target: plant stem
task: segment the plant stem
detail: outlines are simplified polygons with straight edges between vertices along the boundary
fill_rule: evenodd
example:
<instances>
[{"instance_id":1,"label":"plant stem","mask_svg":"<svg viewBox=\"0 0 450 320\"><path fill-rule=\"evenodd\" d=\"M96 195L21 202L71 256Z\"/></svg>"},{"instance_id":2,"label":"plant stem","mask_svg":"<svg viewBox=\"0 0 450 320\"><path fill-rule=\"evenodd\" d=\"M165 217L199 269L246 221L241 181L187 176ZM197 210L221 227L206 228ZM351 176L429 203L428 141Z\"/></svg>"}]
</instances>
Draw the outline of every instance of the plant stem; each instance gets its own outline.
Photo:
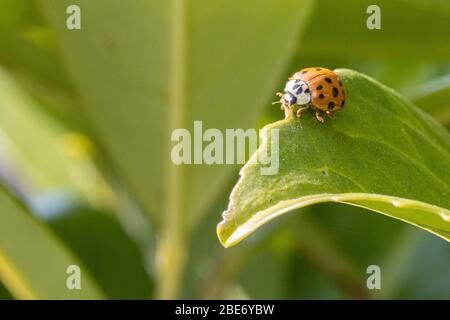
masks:
<instances>
[{"instance_id":1,"label":"plant stem","mask_svg":"<svg viewBox=\"0 0 450 320\"><path fill-rule=\"evenodd\" d=\"M157 245L156 263L157 279L157 299L176 299L178 298L181 285L182 276L186 260L186 243L183 238L183 237L178 234L167 231L162 236Z\"/></svg>"},{"instance_id":2,"label":"plant stem","mask_svg":"<svg viewBox=\"0 0 450 320\"><path fill-rule=\"evenodd\" d=\"M163 217L163 223L160 236L157 242L156 255L156 266L158 287L157 298L162 299L175 299L178 297L181 285L182 275L184 269L186 257L189 250L189 245L187 240L185 214L184 206L183 181L183 171L182 166L178 166L174 164L169 164L168 169L165 214Z\"/></svg>"},{"instance_id":3,"label":"plant stem","mask_svg":"<svg viewBox=\"0 0 450 320\"><path fill-rule=\"evenodd\" d=\"M185 218L186 214L184 203L184 177L183 166L179 166L169 162L167 169L167 182L165 188L165 203L161 234L158 240L156 256L156 264L158 288L157 295L158 299L174 299L178 297L188 249ZM173 130L182 127L185 115L186 103L186 63L185 59L186 51L185 41L186 23L186 5L185 0L171 0L171 13L172 28L170 40L170 70L169 83L171 88L168 103L168 111L167 138L170 139ZM167 155L170 155L170 147L168 143Z\"/></svg>"},{"instance_id":4,"label":"plant stem","mask_svg":"<svg viewBox=\"0 0 450 320\"><path fill-rule=\"evenodd\" d=\"M168 168L168 177L167 182L165 214L163 218L163 223L161 232L157 243L156 254L156 266L158 287L157 298L162 299L176 299L179 294L187 253L189 249L186 232L186 226L184 204L183 185L183 172L182 167L171 163Z\"/></svg>"}]
</instances>

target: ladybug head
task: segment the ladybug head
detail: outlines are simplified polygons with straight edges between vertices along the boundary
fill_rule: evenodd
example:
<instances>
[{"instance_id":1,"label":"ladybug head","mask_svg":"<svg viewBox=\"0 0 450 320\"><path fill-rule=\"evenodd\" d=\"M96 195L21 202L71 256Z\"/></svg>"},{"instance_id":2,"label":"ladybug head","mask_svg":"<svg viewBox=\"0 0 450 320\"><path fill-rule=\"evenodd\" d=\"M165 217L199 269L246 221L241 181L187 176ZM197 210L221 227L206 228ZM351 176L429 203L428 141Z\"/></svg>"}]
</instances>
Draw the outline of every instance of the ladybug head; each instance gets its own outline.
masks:
<instances>
[{"instance_id":1,"label":"ladybug head","mask_svg":"<svg viewBox=\"0 0 450 320\"><path fill-rule=\"evenodd\" d=\"M289 105L294 104L303 105L307 104L311 101L311 97L310 90L308 85L305 81L294 79L287 82L284 90L285 94L284 94L282 99Z\"/></svg>"},{"instance_id":2,"label":"ladybug head","mask_svg":"<svg viewBox=\"0 0 450 320\"><path fill-rule=\"evenodd\" d=\"M291 105L296 104L297 100L297 98L291 93L287 92L282 96L282 100L284 104Z\"/></svg>"}]
</instances>

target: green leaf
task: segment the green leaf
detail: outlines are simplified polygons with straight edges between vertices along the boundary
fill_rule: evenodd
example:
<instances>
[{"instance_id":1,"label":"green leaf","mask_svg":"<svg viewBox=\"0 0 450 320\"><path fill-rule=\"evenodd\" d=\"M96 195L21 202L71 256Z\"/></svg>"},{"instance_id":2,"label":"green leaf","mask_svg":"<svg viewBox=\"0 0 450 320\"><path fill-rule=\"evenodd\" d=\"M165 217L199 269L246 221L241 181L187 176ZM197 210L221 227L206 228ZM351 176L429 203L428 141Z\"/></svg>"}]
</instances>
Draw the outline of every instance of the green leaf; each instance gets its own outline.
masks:
<instances>
[{"instance_id":1,"label":"green leaf","mask_svg":"<svg viewBox=\"0 0 450 320\"><path fill-rule=\"evenodd\" d=\"M101 299L103 296L87 270L80 262L46 227L29 214L25 208L2 188L0 188L0 279L16 299ZM78 265L81 270L81 290L69 290L65 284L69 275L66 271L69 265Z\"/></svg>"},{"instance_id":2,"label":"green leaf","mask_svg":"<svg viewBox=\"0 0 450 320\"><path fill-rule=\"evenodd\" d=\"M450 124L450 74L442 77L432 80L416 88L411 92L415 92L411 96L411 100L418 106L431 115L436 119L443 124L448 125Z\"/></svg>"},{"instance_id":3,"label":"green leaf","mask_svg":"<svg viewBox=\"0 0 450 320\"><path fill-rule=\"evenodd\" d=\"M290 210L321 202L331 201L345 203L366 208L407 222L427 230L450 241L450 139L449 134L432 119L392 90L370 78L350 70L337 70L345 86L347 96L345 109L338 112L335 120L328 119L323 124L314 119L311 113L305 113L300 121L292 116L264 128L265 141L253 157L263 157L271 145L271 131L279 129L279 173L274 175L261 175L261 165L250 161L241 169L241 178L231 193L229 207L217 229L220 241L227 247L236 244L264 223Z\"/></svg>"}]
</instances>

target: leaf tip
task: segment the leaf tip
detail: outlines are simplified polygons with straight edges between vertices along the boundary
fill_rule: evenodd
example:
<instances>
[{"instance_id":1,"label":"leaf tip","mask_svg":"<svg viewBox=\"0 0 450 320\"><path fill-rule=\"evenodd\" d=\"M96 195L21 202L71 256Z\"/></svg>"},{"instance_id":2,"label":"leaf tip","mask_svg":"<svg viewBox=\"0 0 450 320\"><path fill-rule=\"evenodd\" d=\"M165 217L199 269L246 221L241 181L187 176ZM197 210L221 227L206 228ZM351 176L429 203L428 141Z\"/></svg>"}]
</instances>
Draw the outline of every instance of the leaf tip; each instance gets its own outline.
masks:
<instances>
[{"instance_id":1,"label":"leaf tip","mask_svg":"<svg viewBox=\"0 0 450 320\"><path fill-rule=\"evenodd\" d=\"M228 248L234 244L231 244L229 240L229 236L227 232L226 223L225 219L224 219L217 225L216 230L219 241L224 248Z\"/></svg>"}]
</instances>

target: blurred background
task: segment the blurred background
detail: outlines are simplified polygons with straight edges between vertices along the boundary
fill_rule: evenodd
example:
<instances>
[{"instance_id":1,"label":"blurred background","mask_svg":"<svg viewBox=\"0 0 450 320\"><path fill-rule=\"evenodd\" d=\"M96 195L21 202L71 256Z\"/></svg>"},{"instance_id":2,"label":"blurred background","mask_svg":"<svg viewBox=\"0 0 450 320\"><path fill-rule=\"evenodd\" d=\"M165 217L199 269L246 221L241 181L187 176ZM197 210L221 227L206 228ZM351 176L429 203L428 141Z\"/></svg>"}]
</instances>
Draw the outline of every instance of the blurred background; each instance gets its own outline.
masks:
<instances>
[{"instance_id":1,"label":"blurred background","mask_svg":"<svg viewBox=\"0 0 450 320\"><path fill-rule=\"evenodd\" d=\"M271 104L288 75L304 67L351 68L367 74L400 92L446 127L450 128L450 3L446 0L335 1L291 0L205 1L121 0L0 0L0 180L5 194L21 202L37 224L83 265L82 271L89 274L101 297L115 299L187 298L194 299L441 299L450 298L450 247L444 240L399 221L359 208L336 204L319 204L290 213L267 225L236 247L224 249L217 240L215 228L227 206L228 196L238 177L239 166L189 166L173 170L170 160L170 131L178 127L191 127L194 120L202 120L205 128L258 128L283 117L282 112ZM40 240L18 227L11 238L0 238L0 261L4 258L1 248L34 248ZM374 263L382 269L382 290L368 290L366 286L366 268ZM0 263L0 299L23 298L14 287ZM368 30L366 7L375 3L381 8L381 30ZM67 9L73 3L81 8L81 30L67 30ZM42 259L30 255L18 269L44 268ZM46 292L39 297L63 298L57 291ZM27 273L31 283L42 273ZM9 209L0 202L0 213Z\"/></svg>"}]
</instances>

